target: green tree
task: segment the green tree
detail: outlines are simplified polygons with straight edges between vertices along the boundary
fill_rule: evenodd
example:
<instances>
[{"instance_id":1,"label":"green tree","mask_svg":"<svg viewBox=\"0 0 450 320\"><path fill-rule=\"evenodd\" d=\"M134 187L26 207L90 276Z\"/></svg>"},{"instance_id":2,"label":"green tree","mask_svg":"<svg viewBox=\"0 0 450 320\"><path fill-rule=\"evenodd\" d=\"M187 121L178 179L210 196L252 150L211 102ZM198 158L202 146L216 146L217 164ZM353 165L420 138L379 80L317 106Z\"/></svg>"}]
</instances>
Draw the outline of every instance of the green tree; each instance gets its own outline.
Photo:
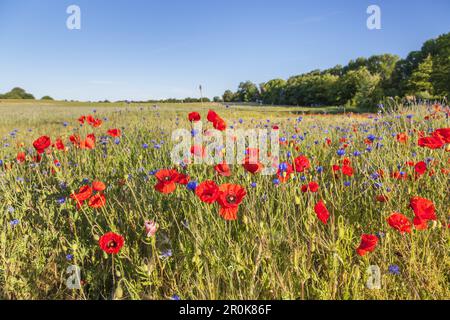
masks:
<instances>
[{"instance_id":1,"label":"green tree","mask_svg":"<svg viewBox=\"0 0 450 320\"><path fill-rule=\"evenodd\" d=\"M382 98L382 90L380 86L381 78L378 74L372 75L367 67L360 67L359 69L350 71L343 77L339 83L339 93L340 103L352 106L357 106L366 109L375 109L377 105Z\"/></svg>"},{"instance_id":2,"label":"green tree","mask_svg":"<svg viewBox=\"0 0 450 320\"><path fill-rule=\"evenodd\" d=\"M431 79L435 92L435 94L450 97L450 32L437 38L434 42L433 68Z\"/></svg>"},{"instance_id":3,"label":"green tree","mask_svg":"<svg viewBox=\"0 0 450 320\"><path fill-rule=\"evenodd\" d=\"M273 104L278 105L283 104L285 99L286 81L282 79L274 79L260 85L261 98L264 104Z\"/></svg>"},{"instance_id":4,"label":"green tree","mask_svg":"<svg viewBox=\"0 0 450 320\"><path fill-rule=\"evenodd\" d=\"M235 94L230 90L226 90L223 95L222 97L224 102L232 102L234 99Z\"/></svg>"},{"instance_id":5,"label":"green tree","mask_svg":"<svg viewBox=\"0 0 450 320\"><path fill-rule=\"evenodd\" d=\"M408 82L408 93L413 95L418 94L427 97L433 94L433 85L431 82L431 76L433 69L433 61L431 55L428 55L418 66L413 72Z\"/></svg>"},{"instance_id":6,"label":"green tree","mask_svg":"<svg viewBox=\"0 0 450 320\"><path fill-rule=\"evenodd\" d=\"M259 92L258 88L254 83L250 81L245 81L247 82L241 82L239 85L238 90L236 93L235 99L240 102L254 102L258 100L259 98Z\"/></svg>"},{"instance_id":7,"label":"green tree","mask_svg":"<svg viewBox=\"0 0 450 320\"><path fill-rule=\"evenodd\" d=\"M35 99L33 95L28 93L23 89L19 87L15 87L9 92L3 95L3 98L6 99Z\"/></svg>"},{"instance_id":8,"label":"green tree","mask_svg":"<svg viewBox=\"0 0 450 320\"><path fill-rule=\"evenodd\" d=\"M44 96L40 99L43 100L55 100L53 98L47 95L45 96Z\"/></svg>"}]
</instances>

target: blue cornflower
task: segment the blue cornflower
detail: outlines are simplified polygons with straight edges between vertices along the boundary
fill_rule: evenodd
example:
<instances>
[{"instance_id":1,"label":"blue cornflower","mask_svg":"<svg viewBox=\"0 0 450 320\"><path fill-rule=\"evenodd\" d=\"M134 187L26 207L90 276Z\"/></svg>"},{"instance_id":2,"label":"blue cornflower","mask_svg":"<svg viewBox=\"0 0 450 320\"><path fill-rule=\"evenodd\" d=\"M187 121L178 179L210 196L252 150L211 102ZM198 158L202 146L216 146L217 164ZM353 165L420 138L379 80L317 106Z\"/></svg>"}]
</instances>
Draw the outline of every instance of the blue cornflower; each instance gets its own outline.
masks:
<instances>
[{"instance_id":1,"label":"blue cornflower","mask_svg":"<svg viewBox=\"0 0 450 320\"><path fill-rule=\"evenodd\" d=\"M256 182L252 182L251 185L252 188L255 188L257 186Z\"/></svg>"},{"instance_id":2,"label":"blue cornflower","mask_svg":"<svg viewBox=\"0 0 450 320\"><path fill-rule=\"evenodd\" d=\"M288 167L286 162L285 164L284 162L279 165L279 170L282 172L286 171Z\"/></svg>"},{"instance_id":3,"label":"blue cornflower","mask_svg":"<svg viewBox=\"0 0 450 320\"><path fill-rule=\"evenodd\" d=\"M71 254L67 254L66 257L67 260L70 261L72 260L74 256Z\"/></svg>"},{"instance_id":4,"label":"blue cornflower","mask_svg":"<svg viewBox=\"0 0 450 320\"><path fill-rule=\"evenodd\" d=\"M168 258L172 256L172 251L171 249L167 249L163 251L161 255L164 258Z\"/></svg>"},{"instance_id":5,"label":"blue cornflower","mask_svg":"<svg viewBox=\"0 0 450 320\"><path fill-rule=\"evenodd\" d=\"M381 176L376 172L371 174L371 178L374 180L376 180Z\"/></svg>"},{"instance_id":6,"label":"blue cornflower","mask_svg":"<svg viewBox=\"0 0 450 320\"><path fill-rule=\"evenodd\" d=\"M195 191L198 185L199 184L195 181L191 181L187 184L187 188L192 191Z\"/></svg>"},{"instance_id":7,"label":"blue cornflower","mask_svg":"<svg viewBox=\"0 0 450 320\"><path fill-rule=\"evenodd\" d=\"M389 273L395 275L399 275L400 273L400 269L398 265L390 265L388 268Z\"/></svg>"},{"instance_id":8,"label":"blue cornflower","mask_svg":"<svg viewBox=\"0 0 450 320\"><path fill-rule=\"evenodd\" d=\"M10 225L13 227L17 225L19 222L19 220L17 219L13 219L15 220L10 221Z\"/></svg>"}]
</instances>

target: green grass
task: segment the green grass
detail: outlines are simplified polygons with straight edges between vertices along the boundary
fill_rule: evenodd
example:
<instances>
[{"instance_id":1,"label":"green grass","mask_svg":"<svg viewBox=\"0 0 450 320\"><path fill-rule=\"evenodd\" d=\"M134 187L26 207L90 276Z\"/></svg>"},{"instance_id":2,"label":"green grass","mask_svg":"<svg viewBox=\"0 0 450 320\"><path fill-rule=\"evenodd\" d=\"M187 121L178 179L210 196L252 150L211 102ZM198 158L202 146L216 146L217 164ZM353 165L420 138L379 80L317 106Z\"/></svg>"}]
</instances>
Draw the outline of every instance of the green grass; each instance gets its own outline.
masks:
<instances>
[{"instance_id":1,"label":"green grass","mask_svg":"<svg viewBox=\"0 0 450 320\"><path fill-rule=\"evenodd\" d=\"M4 137L0 149L0 158L4 164L0 171L0 299L167 299L176 294L185 299L450 299L450 235L447 227L450 211L449 176L440 171L450 167L448 151L418 148L415 130L450 127L445 118L423 121L428 109L421 106L401 111L401 118L389 113L376 122L365 115L306 115L300 123L296 121L305 108L233 106L229 108L216 104L165 104L155 108L150 104L127 105L24 101L0 101L0 137ZM191 165L187 171L193 180L202 181L212 179L219 184L227 182L243 185L248 191L240 207L237 221L228 222L219 217L217 205L206 205L181 184L173 194L165 195L155 192L156 179L147 173L153 170L173 167L169 154L172 148L171 133L176 128L190 128L187 112L199 111L205 120L208 108L213 108L231 125L250 128L258 124L276 123L285 137L308 132L298 144L299 150L286 146L281 148L283 162L288 150L295 156L303 153L310 158L313 169L304 175L305 182L316 180L320 185L319 195L300 193L302 173L284 184L274 185L272 176L250 175L240 166L233 166L231 178L217 177L213 168L205 165ZM386 219L393 211L401 212L411 219L414 215L408 204L413 195L434 201L438 218L426 231L415 231L403 236L388 226ZM31 143L43 134L55 139L60 136L69 147L68 137L75 132L84 135L92 132L97 135L97 147L91 151L72 148L67 152L56 151L37 166L29 164L35 153ZM68 195L83 185L83 178L100 180L107 184L105 208L95 210L85 206L79 211ZM407 161L419 161L432 157L435 176L425 175L416 180L399 181L389 177L389 172L396 170L398 165L411 174L413 169L403 165ZM350 146L346 149L355 170L353 178L333 177L330 167L341 159L336 153L342 136L350 137ZM98 246L98 238L110 230L125 236L125 245L115 258L103 253ZM355 253L362 233L385 233L375 251L362 258ZM84 285L82 290L71 290L66 287L66 268L72 264L80 266ZM383 284L380 290L369 290L366 285L369 265L379 265ZM91 113L97 109L96 117L107 118L101 128L79 127L78 116ZM312 210L319 198L325 200L331 215L328 225L323 225ZM98 139L110 128L122 128L123 134L118 145L110 139L105 148ZM364 139L370 134L382 138L383 148L365 152ZM155 220L161 225L154 239L145 238L144 220ZM380 182L384 185L377 190L370 175L380 168L387 173ZM407 145L397 143L391 133L412 131ZM14 164L18 151L27 152L28 164ZM378 194L388 194L389 202L382 204L374 200ZM400 275L394 275L388 271L389 265L399 265ZM167 249L173 250L170 258L159 257ZM330 147L323 147L325 137L334 141ZM350 155L355 149L363 152L359 158ZM54 168L52 159L58 159L62 167ZM318 174L314 168L323 165L324 173ZM408 113L415 114L412 122L405 117ZM63 197L67 200L62 206L56 201ZM160 149L153 148L152 140L161 145ZM66 260L67 254L73 254L73 261ZM343 182L350 180L353 185L346 187ZM19 221L14 227L9 223L15 219Z\"/></svg>"}]
</instances>

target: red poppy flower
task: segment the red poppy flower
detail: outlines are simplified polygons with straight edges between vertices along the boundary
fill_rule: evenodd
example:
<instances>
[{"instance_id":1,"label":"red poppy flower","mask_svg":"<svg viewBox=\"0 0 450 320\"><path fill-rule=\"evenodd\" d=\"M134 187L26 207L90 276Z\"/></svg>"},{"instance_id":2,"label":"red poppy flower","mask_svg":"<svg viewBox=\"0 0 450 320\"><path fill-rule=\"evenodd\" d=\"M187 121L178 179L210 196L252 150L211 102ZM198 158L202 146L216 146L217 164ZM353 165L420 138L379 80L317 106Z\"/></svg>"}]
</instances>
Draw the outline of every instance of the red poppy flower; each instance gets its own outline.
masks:
<instances>
[{"instance_id":1,"label":"red poppy flower","mask_svg":"<svg viewBox=\"0 0 450 320\"><path fill-rule=\"evenodd\" d=\"M115 138L121 136L121 130L119 129L109 129L107 132L108 135Z\"/></svg>"},{"instance_id":2,"label":"red poppy flower","mask_svg":"<svg viewBox=\"0 0 450 320\"><path fill-rule=\"evenodd\" d=\"M94 134L92 133L87 135L85 140L84 143L84 148L89 149L94 149L95 147L96 138Z\"/></svg>"},{"instance_id":3,"label":"red poppy flower","mask_svg":"<svg viewBox=\"0 0 450 320\"><path fill-rule=\"evenodd\" d=\"M204 202L209 204L214 203L217 199L219 195L219 188L215 182L213 181L208 180L199 184L195 190L196 195L198 196L200 200Z\"/></svg>"},{"instance_id":4,"label":"red poppy flower","mask_svg":"<svg viewBox=\"0 0 450 320\"><path fill-rule=\"evenodd\" d=\"M435 212L435 207L432 201L429 200L424 198L418 197L413 197L410 201L410 206L413 210L416 216L417 217L422 220L436 220L437 218Z\"/></svg>"},{"instance_id":5,"label":"red poppy flower","mask_svg":"<svg viewBox=\"0 0 450 320\"><path fill-rule=\"evenodd\" d=\"M406 164L407 166L411 167L415 166L415 163L412 161L407 161Z\"/></svg>"},{"instance_id":6,"label":"red poppy flower","mask_svg":"<svg viewBox=\"0 0 450 320\"><path fill-rule=\"evenodd\" d=\"M318 192L319 188L319 184L317 182L313 181L314 182L310 182L308 185L309 190L314 193Z\"/></svg>"},{"instance_id":7,"label":"red poppy flower","mask_svg":"<svg viewBox=\"0 0 450 320\"><path fill-rule=\"evenodd\" d=\"M341 170L341 167L338 165L332 165L332 168L333 172L336 172Z\"/></svg>"},{"instance_id":8,"label":"red poppy flower","mask_svg":"<svg viewBox=\"0 0 450 320\"><path fill-rule=\"evenodd\" d=\"M388 201L390 199L385 195L377 195L376 198L377 201L383 203Z\"/></svg>"},{"instance_id":9,"label":"red poppy flower","mask_svg":"<svg viewBox=\"0 0 450 320\"><path fill-rule=\"evenodd\" d=\"M106 203L106 199L103 193L97 193L89 199L88 205L92 208L99 208L103 207Z\"/></svg>"},{"instance_id":10,"label":"red poppy flower","mask_svg":"<svg viewBox=\"0 0 450 320\"><path fill-rule=\"evenodd\" d=\"M440 136L436 136L432 137L428 137L420 138L418 141L418 145L422 147L425 147L431 149L439 149L443 147L445 143Z\"/></svg>"},{"instance_id":11,"label":"red poppy flower","mask_svg":"<svg viewBox=\"0 0 450 320\"><path fill-rule=\"evenodd\" d=\"M378 240L377 236L374 235L364 234L361 237L361 242L359 246L356 250L358 255L363 256L367 253L369 252L373 252L377 246Z\"/></svg>"},{"instance_id":12,"label":"red poppy flower","mask_svg":"<svg viewBox=\"0 0 450 320\"><path fill-rule=\"evenodd\" d=\"M400 133L398 134L397 134L396 138L398 142L402 143L406 143L408 139L408 135L405 133Z\"/></svg>"},{"instance_id":13,"label":"red poppy flower","mask_svg":"<svg viewBox=\"0 0 450 320\"><path fill-rule=\"evenodd\" d=\"M111 232L109 232L100 237L99 241L99 245L102 250L108 254L116 254L120 251L124 244L124 239L121 235Z\"/></svg>"},{"instance_id":14,"label":"red poppy flower","mask_svg":"<svg viewBox=\"0 0 450 320\"><path fill-rule=\"evenodd\" d=\"M218 116L214 122L213 121L213 126L216 130L223 131L227 128L226 122L223 119L219 117Z\"/></svg>"},{"instance_id":15,"label":"red poppy flower","mask_svg":"<svg viewBox=\"0 0 450 320\"><path fill-rule=\"evenodd\" d=\"M215 112L211 110L210 109L207 115L207 119L208 121L213 123L213 126L216 130L223 131L226 129L226 122Z\"/></svg>"},{"instance_id":16,"label":"red poppy flower","mask_svg":"<svg viewBox=\"0 0 450 320\"><path fill-rule=\"evenodd\" d=\"M229 184L224 184L219 187L219 197L216 199L220 206L219 214L226 220L236 220L237 216L238 208L243 199L246 195L246 189L239 185Z\"/></svg>"},{"instance_id":17,"label":"red poppy flower","mask_svg":"<svg viewBox=\"0 0 450 320\"><path fill-rule=\"evenodd\" d=\"M100 192L104 191L106 189L106 185L103 182L99 181L94 181L92 184L93 190Z\"/></svg>"},{"instance_id":18,"label":"red poppy flower","mask_svg":"<svg viewBox=\"0 0 450 320\"><path fill-rule=\"evenodd\" d=\"M387 219L390 226L395 229L399 231L402 234L406 232L407 233L411 233L411 228L412 226L410 221L409 221L407 217L400 213L395 212Z\"/></svg>"},{"instance_id":19,"label":"red poppy flower","mask_svg":"<svg viewBox=\"0 0 450 320\"><path fill-rule=\"evenodd\" d=\"M179 172L178 177L176 182L179 184L183 185L187 185L189 183L190 179L190 177L189 176L185 174L180 173Z\"/></svg>"},{"instance_id":20,"label":"red poppy flower","mask_svg":"<svg viewBox=\"0 0 450 320\"><path fill-rule=\"evenodd\" d=\"M26 158L26 154L23 152L19 152L16 157L16 159L18 163L22 163L25 162Z\"/></svg>"},{"instance_id":21,"label":"red poppy flower","mask_svg":"<svg viewBox=\"0 0 450 320\"><path fill-rule=\"evenodd\" d=\"M223 162L215 166L214 168L217 173L222 176L226 176L227 177L231 175L231 172L229 167L227 163Z\"/></svg>"},{"instance_id":22,"label":"red poppy flower","mask_svg":"<svg viewBox=\"0 0 450 320\"><path fill-rule=\"evenodd\" d=\"M415 171L418 175L423 175L427 170L427 164L423 161L416 163L414 167Z\"/></svg>"},{"instance_id":23,"label":"red poppy flower","mask_svg":"<svg viewBox=\"0 0 450 320\"><path fill-rule=\"evenodd\" d=\"M319 188L319 184L318 183L313 181L313 182L308 183L307 185L303 185L301 189L304 193L308 191L315 193L318 192Z\"/></svg>"},{"instance_id":24,"label":"red poppy flower","mask_svg":"<svg viewBox=\"0 0 450 320\"><path fill-rule=\"evenodd\" d=\"M69 139L72 143L73 144L76 146L79 146L81 142L81 140L80 136L76 135L71 135L69 138Z\"/></svg>"},{"instance_id":25,"label":"red poppy flower","mask_svg":"<svg viewBox=\"0 0 450 320\"><path fill-rule=\"evenodd\" d=\"M251 157L247 156L248 157L245 157L243 164L244 169L249 172L253 174L255 174L261 171L263 171L262 170L264 166L259 162L253 163L255 162L251 161Z\"/></svg>"},{"instance_id":26,"label":"red poppy flower","mask_svg":"<svg viewBox=\"0 0 450 320\"><path fill-rule=\"evenodd\" d=\"M432 134L434 137L438 137L446 143L450 143L450 128L441 128L443 129L438 129Z\"/></svg>"},{"instance_id":27,"label":"red poppy flower","mask_svg":"<svg viewBox=\"0 0 450 320\"><path fill-rule=\"evenodd\" d=\"M305 156L300 156L294 159L294 163L295 171L301 173L310 168L310 163L309 159Z\"/></svg>"},{"instance_id":28,"label":"red poppy flower","mask_svg":"<svg viewBox=\"0 0 450 320\"><path fill-rule=\"evenodd\" d=\"M415 228L416 229L420 231L421 230L426 230L428 228L428 224L427 220L423 220L418 217L416 217L413 219L413 223Z\"/></svg>"},{"instance_id":29,"label":"red poppy flower","mask_svg":"<svg viewBox=\"0 0 450 320\"><path fill-rule=\"evenodd\" d=\"M65 150L65 146L61 138L58 138L55 143L54 146L54 148L55 146L57 150Z\"/></svg>"},{"instance_id":30,"label":"red poppy flower","mask_svg":"<svg viewBox=\"0 0 450 320\"><path fill-rule=\"evenodd\" d=\"M166 194L169 194L175 191L176 187L176 181L177 183L179 177L179 173L175 170L162 169L155 174L156 179L157 178L158 182L155 186L155 188L158 192Z\"/></svg>"},{"instance_id":31,"label":"red poppy flower","mask_svg":"<svg viewBox=\"0 0 450 320\"><path fill-rule=\"evenodd\" d=\"M86 119L86 116L82 115L84 116L80 116L78 119L78 121L80 124L84 124L84 123Z\"/></svg>"},{"instance_id":32,"label":"red poppy flower","mask_svg":"<svg viewBox=\"0 0 450 320\"><path fill-rule=\"evenodd\" d=\"M191 112L190 114L189 112L188 118L190 122L197 122L201 120L201 117L199 113L197 112Z\"/></svg>"},{"instance_id":33,"label":"red poppy flower","mask_svg":"<svg viewBox=\"0 0 450 320\"><path fill-rule=\"evenodd\" d=\"M87 121L89 125L93 126L94 127L100 127L102 124L102 120L98 119L95 119L92 115L88 115L86 118Z\"/></svg>"},{"instance_id":34,"label":"red poppy flower","mask_svg":"<svg viewBox=\"0 0 450 320\"><path fill-rule=\"evenodd\" d=\"M33 145L37 152L40 154L44 153L47 148L51 145L51 141L50 137L46 136L42 136L33 142Z\"/></svg>"},{"instance_id":35,"label":"red poppy flower","mask_svg":"<svg viewBox=\"0 0 450 320\"><path fill-rule=\"evenodd\" d=\"M71 198L78 201L78 202L82 202L86 200L91 196L93 191L91 187L88 185L84 185L86 186L82 186L79 190L78 193L74 193L70 195Z\"/></svg>"},{"instance_id":36,"label":"red poppy flower","mask_svg":"<svg viewBox=\"0 0 450 320\"><path fill-rule=\"evenodd\" d=\"M344 165L342 168L342 173L347 176L353 176L353 168L347 165Z\"/></svg>"},{"instance_id":37,"label":"red poppy flower","mask_svg":"<svg viewBox=\"0 0 450 320\"><path fill-rule=\"evenodd\" d=\"M329 212L324 203L323 200L321 200L315 205L314 210L317 216L322 223L327 224L327 222L329 218L330 215Z\"/></svg>"},{"instance_id":38,"label":"red poppy flower","mask_svg":"<svg viewBox=\"0 0 450 320\"><path fill-rule=\"evenodd\" d=\"M211 110L209 110L207 115L207 119L209 122L213 122L217 119L218 115L215 111Z\"/></svg>"}]
</instances>

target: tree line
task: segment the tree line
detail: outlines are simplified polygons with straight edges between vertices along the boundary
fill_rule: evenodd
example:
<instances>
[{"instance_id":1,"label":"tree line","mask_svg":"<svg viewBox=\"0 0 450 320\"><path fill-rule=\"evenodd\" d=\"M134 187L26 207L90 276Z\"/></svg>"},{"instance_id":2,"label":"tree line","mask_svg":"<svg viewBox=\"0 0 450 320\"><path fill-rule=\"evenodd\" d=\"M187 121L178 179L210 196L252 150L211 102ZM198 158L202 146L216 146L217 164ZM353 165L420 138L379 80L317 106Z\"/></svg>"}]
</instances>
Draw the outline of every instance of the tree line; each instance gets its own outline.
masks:
<instances>
[{"instance_id":1,"label":"tree line","mask_svg":"<svg viewBox=\"0 0 450 320\"><path fill-rule=\"evenodd\" d=\"M404 60L393 54L374 55L368 58L358 58L349 62L346 66L338 65L332 68L324 70L314 70L308 73L293 76L286 80L282 79L274 79L258 85L250 81L241 82L236 92L227 89L222 96L223 102L260 102L265 104L282 105L316 106L325 105L337 105L356 106L369 109L375 108L385 97L415 97L419 99L442 99L450 96L450 32L424 43L421 50L411 52Z\"/></svg>"},{"instance_id":2,"label":"tree line","mask_svg":"<svg viewBox=\"0 0 450 320\"><path fill-rule=\"evenodd\" d=\"M19 87L15 87L10 91L4 94L0 94L0 99L26 99L33 100L35 99L34 95L27 92L23 89ZM53 100L53 98L47 95L41 98L41 100Z\"/></svg>"}]
</instances>

